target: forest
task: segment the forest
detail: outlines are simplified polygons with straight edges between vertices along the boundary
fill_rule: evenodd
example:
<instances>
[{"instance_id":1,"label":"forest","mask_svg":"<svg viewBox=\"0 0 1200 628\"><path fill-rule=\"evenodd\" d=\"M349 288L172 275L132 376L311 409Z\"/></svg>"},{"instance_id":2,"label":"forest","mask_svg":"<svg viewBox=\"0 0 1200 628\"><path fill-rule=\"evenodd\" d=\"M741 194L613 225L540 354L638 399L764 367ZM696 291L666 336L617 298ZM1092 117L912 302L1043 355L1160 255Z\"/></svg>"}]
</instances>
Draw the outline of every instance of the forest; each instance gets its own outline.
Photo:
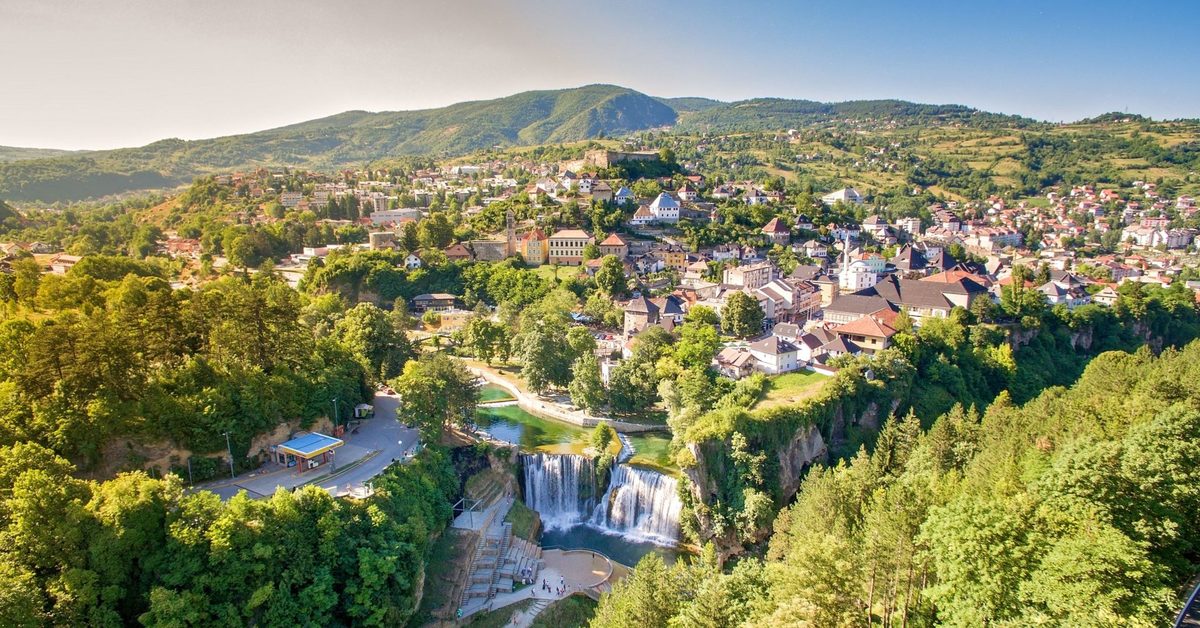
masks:
<instances>
[{"instance_id":1,"label":"forest","mask_svg":"<svg viewBox=\"0 0 1200 628\"><path fill-rule=\"evenodd\" d=\"M982 625L1161 626L1180 606L1180 587L1194 575L1199 558L1194 533L1200 526L1200 341L1179 349L1105 352L1092 360L1073 387L1052 387L1020 406L1004 391L983 412L957 404L925 430L913 412L888 422L869 455L864 448L849 460L812 470L803 481L794 504L781 511L762 557L749 555L721 568L711 546L694 563L669 566L650 556L601 603L592 626L911 625L978 626Z\"/></svg>"},{"instance_id":2,"label":"forest","mask_svg":"<svg viewBox=\"0 0 1200 628\"><path fill-rule=\"evenodd\" d=\"M309 486L290 493L280 488L270 499L254 500L242 494L224 503L212 492L185 493L178 475L155 479L141 472L126 473L104 482L78 480L70 463L39 444L24 443L0 447L0 606L0 622L7 626L197 626L212 625L403 626L417 609L429 543L446 526L459 483L447 455L430 449L408 464L394 465L374 481L375 493L366 500L337 500L320 488Z\"/></svg>"}]
</instances>

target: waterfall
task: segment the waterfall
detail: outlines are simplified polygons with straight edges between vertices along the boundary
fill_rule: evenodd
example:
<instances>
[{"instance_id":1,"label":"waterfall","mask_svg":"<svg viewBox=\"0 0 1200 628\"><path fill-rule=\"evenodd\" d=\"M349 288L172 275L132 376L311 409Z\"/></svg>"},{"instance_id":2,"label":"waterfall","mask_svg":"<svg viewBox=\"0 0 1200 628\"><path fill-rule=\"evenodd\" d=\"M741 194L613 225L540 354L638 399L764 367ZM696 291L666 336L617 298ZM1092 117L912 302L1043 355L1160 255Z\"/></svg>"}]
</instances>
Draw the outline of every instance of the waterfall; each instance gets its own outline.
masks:
<instances>
[{"instance_id":1,"label":"waterfall","mask_svg":"<svg viewBox=\"0 0 1200 628\"><path fill-rule=\"evenodd\" d=\"M594 507L596 494L594 473L590 458L577 455L531 454L521 456L524 472L526 505L540 514L544 526L550 529L569 527L583 522Z\"/></svg>"},{"instance_id":2,"label":"waterfall","mask_svg":"<svg viewBox=\"0 0 1200 628\"><path fill-rule=\"evenodd\" d=\"M578 525L586 525L611 533L660 544L675 545L679 535L679 518L682 505L677 495L677 479L651 470L620 463L613 468L608 485L599 499L592 461L587 457L576 455L532 454L521 456L526 504L540 514L544 526L548 529L563 529Z\"/></svg>"},{"instance_id":3,"label":"waterfall","mask_svg":"<svg viewBox=\"0 0 1200 628\"><path fill-rule=\"evenodd\" d=\"M672 477L647 469L621 464L614 468L608 489L593 513L591 523L599 527L626 535L655 542L674 544L679 538L679 517L682 506L677 493L677 481Z\"/></svg>"}]
</instances>

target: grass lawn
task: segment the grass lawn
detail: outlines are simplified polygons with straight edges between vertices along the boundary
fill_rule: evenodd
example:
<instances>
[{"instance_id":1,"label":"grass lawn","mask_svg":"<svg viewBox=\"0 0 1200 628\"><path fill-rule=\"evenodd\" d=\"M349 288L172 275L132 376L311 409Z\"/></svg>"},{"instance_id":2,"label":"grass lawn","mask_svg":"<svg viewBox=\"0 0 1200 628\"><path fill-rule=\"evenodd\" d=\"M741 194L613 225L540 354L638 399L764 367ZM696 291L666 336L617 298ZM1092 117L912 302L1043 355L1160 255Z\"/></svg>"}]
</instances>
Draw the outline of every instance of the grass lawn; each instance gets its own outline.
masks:
<instances>
[{"instance_id":1,"label":"grass lawn","mask_svg":"<svg viewBox=\"0 0 1200 628\"><path fill-rule=\"evenodd\" d=\"M671 457L670 447L671 437L668 433L632 433L627 435L634 447L635 453L628 462L632 464L652 467L665 472L673 474L679 473Z\"/></svg>"},{"instance_id":2,"label":"grass lawn","mask_svg":"<svg viewBox=\"0 0 1200 628\"><path fill-rule=\"evenodd\" d=\"M536 533L537 516L535 512L530 509L520 500L515 500L504 521L511 523L513 528L513 534L518 537L528 540L537 542L534 536Z\"/></svg>"},{"instance_id":3,"label":"grass lawn","mask_svg":"<svg viewBox=\"0 0 1200 628\"><path fill-rule=\"evenodd\" d=\"M829 378L818 373L801 370L772 377L768 379L768 388L764 399L758 404L757 408L766 408L794 404L815 395Z\"/></svg>"},{"instance_id":4,"label":"grass lawn","mask_svg":"<svg viewBox=\"0 0 1200 628\"><path fill-rule=\"evenodd\" d=\"M575 628L586 626L595 614L598 603L585 595L576 594L553 603L540 613L534 620L532 624L533 628Z\"/></svg>"}]
</instances>

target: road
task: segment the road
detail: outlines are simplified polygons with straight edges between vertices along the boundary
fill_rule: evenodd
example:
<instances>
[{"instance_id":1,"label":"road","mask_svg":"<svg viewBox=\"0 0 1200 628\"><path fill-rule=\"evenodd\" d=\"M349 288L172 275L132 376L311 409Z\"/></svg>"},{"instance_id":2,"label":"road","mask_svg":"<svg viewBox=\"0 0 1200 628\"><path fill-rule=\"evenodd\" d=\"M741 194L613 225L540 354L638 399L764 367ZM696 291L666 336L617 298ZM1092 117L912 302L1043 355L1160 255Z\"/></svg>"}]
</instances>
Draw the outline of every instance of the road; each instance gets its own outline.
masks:
<instances>
[{"instance_id":1,"label":"road","mask_svg":"<svg viewBox=\"0 0 1200 628\"><path fill-rule=\"evenodd\" d=\"M398 396L379 393L374 399L375 417L361 423L357 433L348 435L347 442L359 447L375 451L374 456L360 463L351 470L331 480L319 482L318 486L326 489L335 495L343 495L358 489L381 472L395 460L399 461L418 443L419 433L418 429L405 427L397 420Z\"/></svg>"},{"instance_id":2,"label":"road","mask_svg":"<svg viewBox=\"0 0 1200 628\"><path fill-rule=\"evenodd\" d=\"M419 430L405 427L397 420L398 397L393 395L377 394L374 400L375 416L359 423L358 432L344 435L345 446L335 451L335 466L332 478L316 478L313 483L335 495L360 494L366 483L380 473L395 460L401 460L418 444ZM294 469L285 469L268 462L266 467L240 476L234 481L220 481L198 487L218 494L225 500L244 490L253 498L265 498L273 494L278 486L290 490L313 480L312 475L299 473ZM351 467L338 474L337 467Z\"/></svg>"}]
</instances>

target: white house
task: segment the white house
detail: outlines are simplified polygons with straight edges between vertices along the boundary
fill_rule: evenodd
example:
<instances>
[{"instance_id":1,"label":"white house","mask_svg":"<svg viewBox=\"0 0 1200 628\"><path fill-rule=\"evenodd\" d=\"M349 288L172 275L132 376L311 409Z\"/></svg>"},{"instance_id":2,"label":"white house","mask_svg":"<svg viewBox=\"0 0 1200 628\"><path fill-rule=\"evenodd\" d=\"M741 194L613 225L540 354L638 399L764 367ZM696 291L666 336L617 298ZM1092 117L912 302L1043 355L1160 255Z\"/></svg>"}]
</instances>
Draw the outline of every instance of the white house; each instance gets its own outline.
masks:
<instances>
[{"instance_id":1,"label":"white house","mask_svg":"<svg viewBox=\"0 0 1200 628\"><path fill-rule=\"evenodd\" d=\"M758 189L751 187L746 192L743 198L744 203L748 205L758 205L767 203L771 198Z\"/></svg>"},{"instance_id":2,"label":"white house","mask_svg":"<svg viewBox=\"0 0 1200 628\"><path fill-rule=\"evenodd\" d=\"M630 225L639 226L650 224L655 221L655 217L648 207L643 205L638 208L630 219Z\"/></svg>"},{"instance_id":3,"label":"white house","mask_svg":"<svg viewBox=\"0 0 1200 628\"><path fill-rule=\"evenodd\" d=\"M663 192L650 204L649 208L656 221L661 222L673 223L678 222L679 218L680 203L668 194Z\"/></svg>"},{"instance_id":4,"label":"white house","mask_svg":"<svg viewBox=\"0 0 1200 628\"><path fill-rule=\"evenodd\" d=\"M409 253L404 260L404 267L408 270L413 270L421 268L423 266L423 262L419 256L414 253Z\"/></svg>"},{"instance_id":5,"label":"white house","mask_svg":"<svg viewBox=\"0 0 1200 628\"><path fill-rule=\"evenodd\" d=\"M840 201L846 204L863 204L863 198L857 190L851 187L847 187L827 194L822 197L822 202L827 205L833 205Z\"/></svg>"},{"instance_id":6,"label":"white house","mask_svg":"<svg viewBox=\"0 0 1200 628\"><path fill-rule=\"evenodd\" d=\"M769 336L749 345L749 350L757 362L757 369L769 374L785 373L796 370L798 362L798 350L795 345L781 338L774 336Z\"/></svg>"},{"instance_id":7,"label":"white house","mask_svg":"<svg viewBox=\"0 0 1200 628\"><path fill-rule=\"evenodd\" d=\"M618 205L624 205L634 200L634 194L627 186L621 186L614 195L613 200Z\"/></svg>"}]
</instances>

